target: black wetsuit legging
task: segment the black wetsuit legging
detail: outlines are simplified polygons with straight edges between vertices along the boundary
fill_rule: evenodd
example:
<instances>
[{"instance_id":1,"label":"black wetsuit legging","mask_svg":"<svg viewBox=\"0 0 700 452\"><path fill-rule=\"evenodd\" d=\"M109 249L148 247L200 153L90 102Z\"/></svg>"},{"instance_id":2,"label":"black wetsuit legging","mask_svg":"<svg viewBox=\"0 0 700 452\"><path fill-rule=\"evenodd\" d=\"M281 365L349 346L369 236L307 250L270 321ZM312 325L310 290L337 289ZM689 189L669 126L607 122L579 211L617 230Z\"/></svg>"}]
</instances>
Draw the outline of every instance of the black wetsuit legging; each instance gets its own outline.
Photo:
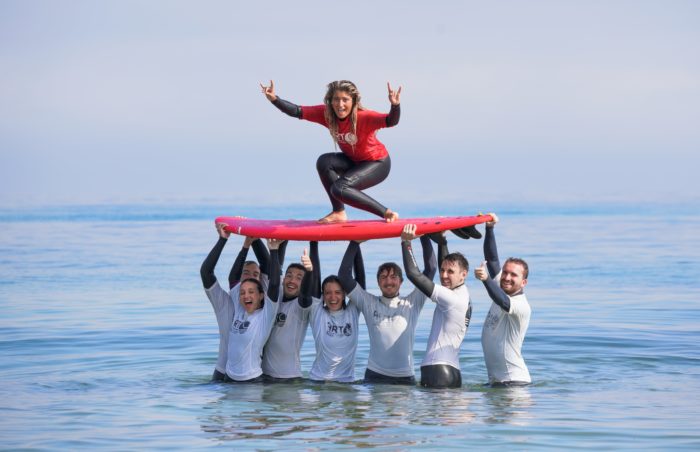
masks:
<instances>
[{"instance_id":1,"label":"black wetsuit legging","mask_svg":"<svg viewBox=\"0 0 700 452\"><path fill-rule=\"evenodd\" d=\"M372 161L354 162L344 154L340 153L327 153L319 156L316 166L319 176L332 204L333 211L338 212L344 210L344 204L373 213L383 218L387 208L371 197L361 191L376 185L385 180L390 171L391 163L389 155L381 160Z\"/></svg>"},{"instance_id":2,"label":"black wetsuit legging","mask_svg":"<svg viewBox=\"0 0 700 452\"><path fill-rule=\"evenodd\" d=\"M344 204L348 204L356 208L370 212L382 217L388 209L383 205L361 191L376 185L386 179L390 171L391 163L389 156L379 160L355 162L341 152L324 154L319 157L316 165L319 176L331 202L334 212L344 211ZM272 103L281 111L290 116L302 119L302 107L278 97ZM400 105L392 105L386 120L387 127L392 127L398 124L400 116Z\"/></svg>"},{"instance_id":3,"label":"black wetsuit legging","mask_svg":"<svg viewBox=\"0 0 700 452\"><path fill-rule=\"evenodd\" d=\"M421 366L421 374L420 385L424 387L435 388L458 388L462 386L461 371L451 365L441 364L439 365L435 365Z\"/></svg>"}]
</instances>

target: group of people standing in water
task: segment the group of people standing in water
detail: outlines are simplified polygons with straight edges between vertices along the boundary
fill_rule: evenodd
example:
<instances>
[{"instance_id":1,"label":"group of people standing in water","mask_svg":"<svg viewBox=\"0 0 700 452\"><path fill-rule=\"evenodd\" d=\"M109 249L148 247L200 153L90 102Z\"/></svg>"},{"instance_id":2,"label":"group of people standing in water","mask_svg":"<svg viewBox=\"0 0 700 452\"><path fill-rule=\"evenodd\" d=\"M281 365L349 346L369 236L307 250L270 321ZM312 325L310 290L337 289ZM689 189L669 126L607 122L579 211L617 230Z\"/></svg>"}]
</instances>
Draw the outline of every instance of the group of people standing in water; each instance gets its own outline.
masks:
<instances>
[{"instance_id":1,"label":"group of people standing in water","mask_svg":"<svg viewBox=\"0 0 700 452\"><path fill-rule=\"evenodd\" d=\"M232 382L293 381L303 379L300 352L310 324L317 354L307 376L312 381L355 382L355 358L359 335L359 314L364 316L371 347L363 382L415 385L413 349L419 315L427 299L436 303L426 351L420 366L420 385L434 388L453 388L462 386L459 352L471 318L471 299L466 283L469 265L462 253L448 251L445 232L422 235L416 224L405 225L401 235L402 267L392 261L382 264L375 273L381 296L366 291L364 264L359 241L350 241L336 275L330 275L321 281L318 242L311 242L298 262L290 264L281 278L281 273L287 242L271 239L246 238L230 272L227 288L222 287L213 272L230 234L222 224L216 224L219 239L202 264L201 275L203 286L216 314L220 337L219 354L212 380ZM351 81L330 82L323 105L307 107L296 105L277 97L271 80L269 86L261 85L263 94L279 109L289 115L324 125L341 151L322 155L317 162L318 173L332 205L332 212L317 221L324 224L347 221L345 204L374 213L390 223L398 219L398 214L362 192L384 180L389 174L390 160L385 147L375 136L378 129L399 124L401 88L394 90L387 84L391 108L388 114L365 110L361 105L359 92ZM484 242L484 263L473 273L483 283L493 303L484 322L481 341L490 385L528 385L531 380L521 352L530 317L530 308L524 293L528 275L528 265L523 259L509 258L501 268L497 252L494 229L499 217L491 213L492 220L486 223ZM452 231L460 238L481 238L474 226ZM418 267L412 247L416 238L422 244L423 270ZM415 289L407 295L400 294L404 270ZM258 262L245 260L252 246ZM432 282L438 270L440 285ZM436 259L432 241L439 245Z\"/></svg>"}]
</instances>

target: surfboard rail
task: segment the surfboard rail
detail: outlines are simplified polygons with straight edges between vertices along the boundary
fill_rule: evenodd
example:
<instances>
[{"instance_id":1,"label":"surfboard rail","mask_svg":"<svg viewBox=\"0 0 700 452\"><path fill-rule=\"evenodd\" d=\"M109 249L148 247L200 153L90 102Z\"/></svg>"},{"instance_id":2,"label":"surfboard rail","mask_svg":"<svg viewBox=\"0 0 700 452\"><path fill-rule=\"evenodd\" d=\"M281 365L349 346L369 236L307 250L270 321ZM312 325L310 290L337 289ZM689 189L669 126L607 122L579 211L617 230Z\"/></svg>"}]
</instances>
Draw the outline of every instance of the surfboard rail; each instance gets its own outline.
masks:
<instances>
[{"instance_id":1,"label":"surfboard rail","mask_svg":"<svg viewBox=\"0 0 700 452\"><path fill-rule=\"evenodd\" d=\"M416 224L419 235L461 228L487 222L492 220L491 215L480 215L470 216L441 216L422 218L412 218L400 219L388 224L383 219L357 220L351 220L346 222L322 224L314 220L305 220L291 219L287 220L275 219L265 220L234 216L223 216L216 218L215 223L222 223L226 224L225 230L238 235L262 238L270 238L295 241L335 241L380 239L400 236L404 226L408 224Z\"/></svg>"}]
</instances>

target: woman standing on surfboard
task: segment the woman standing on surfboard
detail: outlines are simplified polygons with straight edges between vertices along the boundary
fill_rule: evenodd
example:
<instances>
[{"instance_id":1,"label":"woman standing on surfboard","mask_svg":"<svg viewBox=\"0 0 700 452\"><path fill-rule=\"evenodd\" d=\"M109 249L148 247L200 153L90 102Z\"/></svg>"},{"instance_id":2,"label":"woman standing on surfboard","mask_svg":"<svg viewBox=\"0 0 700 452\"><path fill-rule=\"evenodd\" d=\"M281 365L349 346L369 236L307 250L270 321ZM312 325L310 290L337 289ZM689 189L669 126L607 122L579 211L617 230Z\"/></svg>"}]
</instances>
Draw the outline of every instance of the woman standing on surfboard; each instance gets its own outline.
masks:
<instances>
[{"instance_id":1,"label":"woman standing on surfboard","mask_svg":"<svg viewBox=\"0 0 700 452\"><path fill-rule=\"evenodd\" d=\"M345 204L373 213L384 218L388 223L398 219L398 214L364 193L362 190L375 186L384 180L389 174L391 163L387 149L376 137L376 130L397 125L400 117L400 99L401 87L394 91L387 82L388 94L391 108L388 114L367 110L362 106L360 93L352 82L345 80L335 81L328 84L323 105L309 106L299 106L278 97L274 91L274 83L271 79L269 87L261 84L263 94L280 110L290 116L320 124L327 127L335 144L342 152L325 153L317 159L317 170L332 205L333 211L318 221L322 223L343 222L347 220Z\"/></svg>"}]
</instances>

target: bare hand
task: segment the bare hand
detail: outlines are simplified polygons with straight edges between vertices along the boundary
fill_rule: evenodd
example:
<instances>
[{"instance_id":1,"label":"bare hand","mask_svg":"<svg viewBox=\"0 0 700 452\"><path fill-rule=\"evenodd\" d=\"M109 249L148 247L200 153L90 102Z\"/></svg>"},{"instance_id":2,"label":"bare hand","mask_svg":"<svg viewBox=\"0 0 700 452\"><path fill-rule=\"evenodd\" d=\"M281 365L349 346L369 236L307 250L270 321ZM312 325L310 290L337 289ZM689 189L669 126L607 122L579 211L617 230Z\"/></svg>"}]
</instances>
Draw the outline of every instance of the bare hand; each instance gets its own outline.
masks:
<instances>
[{"instance_id":1,"label":"bare hand","mask_svg":"<svg viewBox=\"0 0 700 452\"><path fill-rule=\"evenodd\" d=\"M274 91L274 84L273 80L270 80L270 85L266 86L261 83L260 86L262 90L262 92L266 97L269 101L274 102L277 98L277 97Z\"/></svg>"},{"instance_id":2,"label":"bare hand","mask_svg":"<svg viewBox=\"0 0 700 452\"><path fill-rule=\"evenodd\" d=\"M413 224L406 224L403 229L402 233L401 234L401 240L404 241L410 241L418 237L416 233L417 227L417 225Z\"/></svg>"},{"instance_id":3,"label":"bare hand","mask_svg":"<svg viewBox=\"0 0 700 452\"><path fill-rule=\"evenodd\" d=\"M311 260L308 254L308 252L307 248L304 248L303 254L301 257L301 263L308 272L313 271L313 265Z\"/></svg>"},{"instance_id":4,"label":"bare hand","mask_svg":"<svg viewBox=\"0 0 700 452\"><path fill-rule=\"evenodd\" d=\"M271 250L275 250L279 249L280 245L286 240L274 239L267 239L268 243L268 248Z\"/></svg>"},{"instance_id":5,"label":"bare hand","mask_svg":"<svg viewBox=\"0 0 700 452\"><path fill-rule=\"evenodd\" d=\"M251 244L258 238L246 236L244 240L243 248L250 248Z\"/></svg>"},{"instance_id":6,"label":"bare hand","mask_svg":"<svg viewBox=\"0 0 700 452\"><path fill-rule=\"evenodd\" d=\"M391 104L392 105L399 105L400 103L401 86L400 85L397 91L392 90L392 89L389 82L387 82L388 93L388 97Z\"/></svg>"},{"instance_id":7,"label":"bare hand","mask_svg":"<svg viewBox=\"0 0 700 452\"><path fill-rule=\"evenodd\" d=\"M475 278L481 281L485 281L488 277L488 272L486 266L486 261L483 261L480 267L476 268L474 271Z\"/></svg>"},{"instance_id":8,"label":"bare hand","mask_svg":"<svg viewBox=\"0 0 700 452\"><path fill-rule=\"evenodd\" d=\"M492 218L492 221L488 222L486 222L486 226L489 227L494 227L499 220L496 214L494 213L489 213L488 216L489 214Z\"/></svg>"},{"instance_id":9,"label":"bare hand","mask_svg":"<svg viewBox=\"0 0 700 452\"><path fill-rule=\"evenodd\" d=\"M218 233L221 238L228 239L230 235L230 231L225 230L226 224L224 223L216 223L215 227Z\"/></svg>"}]
</instances>

